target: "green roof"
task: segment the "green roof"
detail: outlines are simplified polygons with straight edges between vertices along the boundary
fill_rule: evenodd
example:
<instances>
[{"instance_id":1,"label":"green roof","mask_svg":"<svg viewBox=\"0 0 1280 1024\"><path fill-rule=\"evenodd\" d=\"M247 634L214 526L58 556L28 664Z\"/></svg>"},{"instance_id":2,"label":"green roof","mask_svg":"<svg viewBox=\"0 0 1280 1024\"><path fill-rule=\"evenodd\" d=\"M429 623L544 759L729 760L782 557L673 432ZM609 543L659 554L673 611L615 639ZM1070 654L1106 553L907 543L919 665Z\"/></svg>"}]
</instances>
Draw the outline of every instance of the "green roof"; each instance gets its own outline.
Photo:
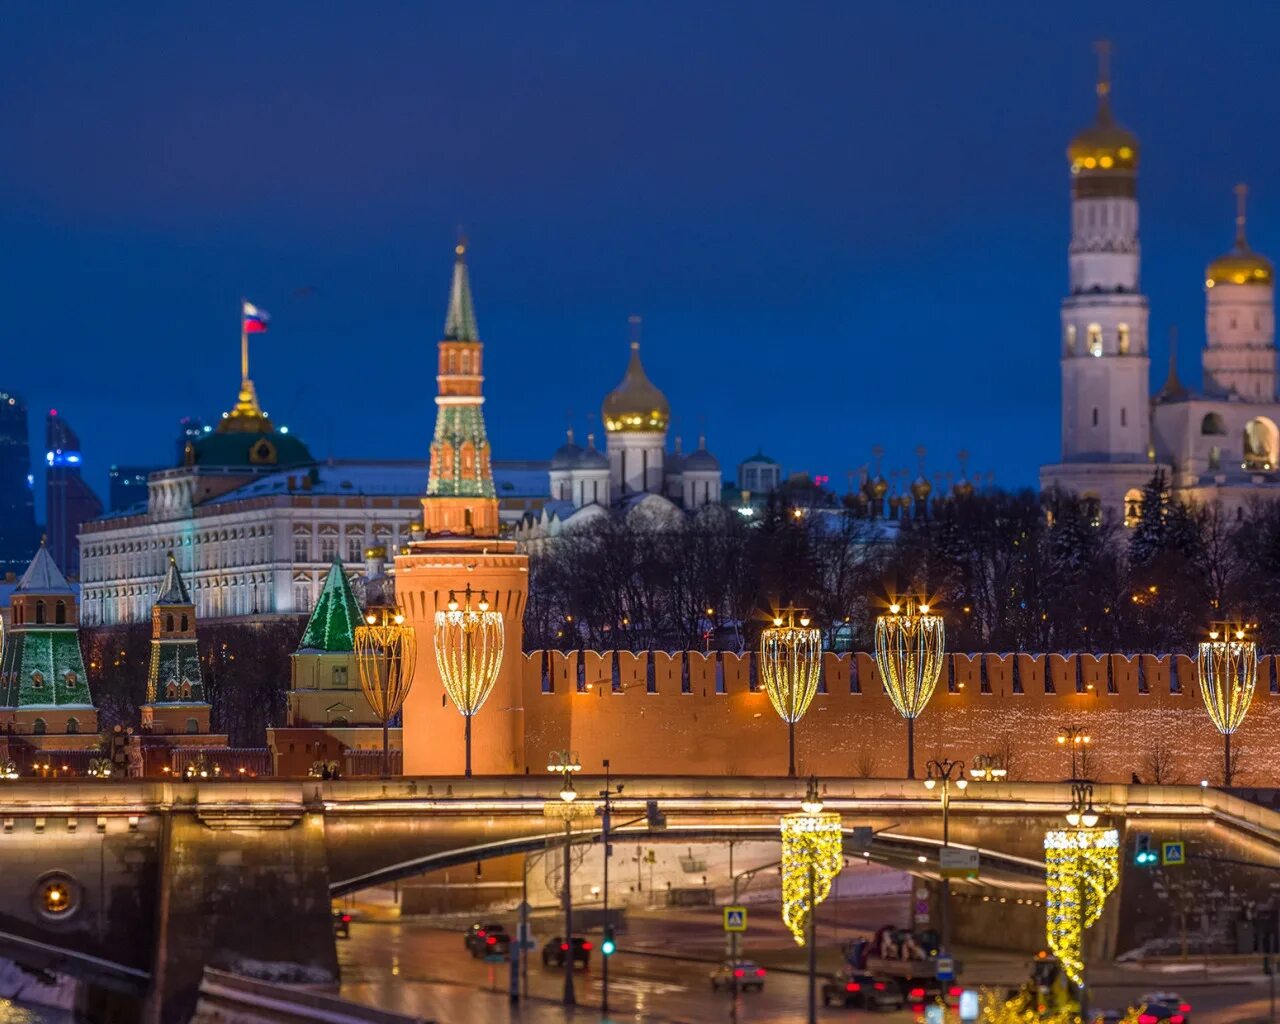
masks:
<instances>
[{"instance_id":1,"label":"green roof","mask_svg":"<svg viewBox=\"0 0 1280 1024\"><path fill-rule=\"evenodd\" d=\"M18 627L7 636L0 664L0 707L93 707L77 631L74 626Z\"/></svg>"},{"instance_id":2,"label":"green roof","mask_svg":"<svg viewBox=\"0 0 1280 1024\"><path fill-rule=\"evenodd\" d=\"M450 298L443 339L447 341L457 341L478 342L479 338L465 258L465 246L459 243L451 287Z\"/></svg>"},{"instance_id":3,"label":"green roof","mask_svg":"<svg viewBox=\"0 0 1280 1024\"><path fill-rule=\"evenodd\" d=\"M147 693L147 702L152 703L193 702L204 703L204 695L197 639L182 638L169 640L156 639L152 641ZM185 682L191 685L191 693L184 698L181 685ZM176 687L176 698L168 697L168 687L171 682Z\"/></svg>"},{"instance_id":4,"label":"green roof","mask_svg":"<svg viewBox=\"0 0 1280 1024\"><path fill-rule=\"evenodd\" d=\"M304 443L294 435L275 430L265 433L241 432L209 432L191 443L192 461L196 466L233 466L287 468L314 464L314 459Z\"/></svg>"},{"instance_id":5,"label":"green roof","mask_svg":"<svg viewBox=\"0 0 1280 1024\"><path fill-rule=\"evenodd\" d=\"M298 652L348 652L354 650L354 631L361 619L361 613L341 564L336 558L331 566L321 593L305 629Z\"/></svg>"}]
</instances>

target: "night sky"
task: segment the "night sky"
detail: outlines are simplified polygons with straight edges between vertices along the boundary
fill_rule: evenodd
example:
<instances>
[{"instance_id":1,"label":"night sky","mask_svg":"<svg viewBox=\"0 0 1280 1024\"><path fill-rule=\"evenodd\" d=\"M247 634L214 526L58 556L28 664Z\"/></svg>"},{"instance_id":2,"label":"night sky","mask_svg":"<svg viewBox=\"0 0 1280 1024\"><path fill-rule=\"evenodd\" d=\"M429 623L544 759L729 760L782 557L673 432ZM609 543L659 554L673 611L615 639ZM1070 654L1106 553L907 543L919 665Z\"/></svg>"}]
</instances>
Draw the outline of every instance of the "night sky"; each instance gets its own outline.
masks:
<instances>
[{"instance_id":1,"label":"night sky","mask_svg":"<svg viewBox=\"0 0 1280 1024\"><path fill-rule=\"evenodd\" d=\"M317 456L425 458L434 419L434 365L458 225L466 229L480 332L487 345L486 415L496 458L549 458L571 416L582 438L626 366L628 314L643 314L645 365L669 398L687 448L703 427L726 472L761 445L790 471L828 474L841 489L878 442L887 448L886 469L915 465L914 447L928 447L928 471L953 470L960 447L1001 485L1030 484L1059 450L1058 308L1066 281L1068 139L1094 117L1092 39L1114 39L1116 117L1140 137L1144 288L1151 300L1153 387L1165 376L1170 324L1180 327L1183 380L1198 383L1203 327L1202 265L1231 245L1234 181L1252 184L1251 239L1259 250L1280 256L1280 135L1275 131L1280 7L1264 2L1138 4L784 3L272 3L7 5L0 40L0 386L26 395L38 452L45 409L55 405L81 435L89 479L104 495L110 463L170 463L180 416L214 418L233 403L238 380L238 299L244 295L273 313L272 332L255 344L253 375L268 413L303 437Z\"/></svg>"}]
</instances>

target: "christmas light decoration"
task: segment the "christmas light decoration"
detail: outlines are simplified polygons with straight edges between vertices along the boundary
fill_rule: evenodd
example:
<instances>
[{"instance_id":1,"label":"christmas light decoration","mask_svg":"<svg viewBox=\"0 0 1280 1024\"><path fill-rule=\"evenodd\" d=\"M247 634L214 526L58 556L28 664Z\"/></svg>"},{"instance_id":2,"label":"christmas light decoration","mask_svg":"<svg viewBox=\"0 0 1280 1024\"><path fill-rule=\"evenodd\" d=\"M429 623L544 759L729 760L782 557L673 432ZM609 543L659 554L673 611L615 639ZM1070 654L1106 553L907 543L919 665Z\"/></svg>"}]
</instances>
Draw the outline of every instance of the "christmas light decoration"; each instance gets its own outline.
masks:
<instances>
[{"instance_id":1,"label":"christmas light decoration","mask_svg":"<svg viewBox=\"0 0 1280 1024\"><path fill-rule=\"evenodd\" d=\"M810 784L809 795L804 802L802 811L784 816L781 820L782 854L781 862L782 918L799 945L805 945L811 915L819 904L829 896L834 879L843 867L843 830L840 816L832 812L823 812L821 802L816 797L816 781Z\"/></svg>"},{"instance_id":2,"label":"christmas light decoration","mask_svg":"<svg viewBox=\"0 0 1280 1024\"><path fill-rule=\"evenodd\" d=\"M908 723L908 778L914 778L914 721L924 710L932 696L942 668L945 652L945 631L942 616L930 613L929 604L908 599L904 605L896 601L889 606L888 614L877 616L875 634L875 659L886 691L896 710Z\"/></svg>"},{"instance_id":3,"label":"christmas light decoration","mask_svg":"<svg viewBox=\"0 0 1280 1024\"><path fill-rule=\"evenodd\" d=\"M795 776L795 725L806 712L817 691L821 666L821 630L810 625L810 618L804 610L788 607L773 619L773 626L762 631L760 645L760 668L766 691L776 712L788 724L789 742L789 776Z\"/></svg>"},{"instance_id":4,"label":"christmas light decoration","mask_svg":"<svg viewBox=\"0 0 1280 1024\"><path fill-rule=\"evenodd\" d=\"M1083 933L1100 918L1107 898L1117 885L1119 877L1119 838L1116 829L1074 828L1046 832L1044 842L1046 869L1046 933L1049 946L1061 963L1066 974L1077 985L1084 984Z\"/></svg>"},{"instance_id":5,"label":"christmas light decoration","mask_svg":"<svg viewBox=\"0 0 1280 1024\"><path fill-rule=\"evenodd\" d=\"M479 592L476 608L472 608L473 592L469 584L464 593L465 607L460 607L455 592L450 592L447 610L435 613L435 654L444 689L465 720L465 775L471 776L471 720L484 705L496 682L504 653L505 627L501 613L490 609L486 591Z\"/></svg>"},{"instance_id":6,"label":"christmas light decoration","mask_svg":"<svg viewBox=\"0 0 1280 1024\"><path fill-rule=\"evenodd\" d=\"M1231 737L1243 723L1254 695L1257 677L1257 644L1247 639L1245 625L1220 622L1210 626L1209 640L1199 643L1198 664L1198 678L1201 695L1211 720L1224 739L1224 785L1230 786L1232 781L1231 750Z\"/></svg>"},{"instance_id":7,"label":"christmas light decoration","mask_svg":"<svg viewBox=\"0 0 1280 1024\"><path fill-rule=\"evenodd\" d=\"M404 615L395 607L370 607L362 624L355 628L353 641L362 692L383 729L383 778L390 775L389 722L401 709L412 686L416 661L416 634L414 628L404 624Z\"/></svg>"}]
</instances>

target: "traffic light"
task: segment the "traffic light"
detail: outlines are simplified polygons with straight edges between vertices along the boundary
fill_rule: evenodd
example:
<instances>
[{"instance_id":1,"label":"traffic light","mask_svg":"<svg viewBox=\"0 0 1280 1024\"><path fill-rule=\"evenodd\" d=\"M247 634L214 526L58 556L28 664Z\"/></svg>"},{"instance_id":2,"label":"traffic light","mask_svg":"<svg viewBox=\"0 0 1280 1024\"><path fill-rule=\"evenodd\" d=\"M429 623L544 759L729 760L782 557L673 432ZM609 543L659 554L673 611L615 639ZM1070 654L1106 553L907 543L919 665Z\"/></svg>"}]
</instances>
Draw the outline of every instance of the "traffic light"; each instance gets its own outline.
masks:
<instances>
[{"instance_id":1,"label":"traffic light","mask_svg":"<svg viewBox=\"0 0 1280 1024\"><path fill-rule=\"evenodd\" d=\"M601 954L607 957L612 955L616 949L613 926L609 925L604 928L603 940L601 944Z\"/></svg>"},{"instance_id":2,"label":"traffic light","mask_svg":"<svg viewBox=\"0 0 1280 1024\"><path fill-rule=\"evenodd\" d=\"M1159 863L1159 855L1152 847L1152 836L1147 833L1137 833L1136 838L1136 847L1134 859L1135 865L1143 867L1152 867Z\"/></svg>"}]
</instances>

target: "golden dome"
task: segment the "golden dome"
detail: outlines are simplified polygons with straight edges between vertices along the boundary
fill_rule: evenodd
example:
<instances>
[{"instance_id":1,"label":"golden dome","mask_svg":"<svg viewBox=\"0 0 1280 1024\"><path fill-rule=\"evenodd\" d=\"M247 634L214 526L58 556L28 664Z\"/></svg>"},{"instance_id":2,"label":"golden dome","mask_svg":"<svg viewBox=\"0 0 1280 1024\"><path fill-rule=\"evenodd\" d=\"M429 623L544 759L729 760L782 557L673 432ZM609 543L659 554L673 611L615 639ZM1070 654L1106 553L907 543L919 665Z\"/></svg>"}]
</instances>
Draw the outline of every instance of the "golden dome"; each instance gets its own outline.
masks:
<instances>
[{"instance_id":1,"label":"golden dome","mask_svg":"<svg viewBox=\"0 0 1280 1024\"><path fill-rule=\"evenodd\" d=\"M1237 208L1235 245L1230 252L1214 260L1207 266L1205 284L1207 289L1223 284L1246 285L1272 285L1274 278L1274 269L1270 260L1249 248L1245 233L1245 204L1248 189L1242 184L1236 186Z\"/></svg>"},{"instance_id":2,"label":"golden dome","mask_svg":"<svg viewBox=\"0 0 1280 1024\"><path fill-rule=\"evenodd\" d=\"M630 361L622 382L606 396L602 406L602 418L607 432L666 432L670 417L669 403L661 391L647 378L639 356L639 341L632 341Z\"/></svg>"},{"instance_id":3,"label":"golden dome","mask_svg":"<svg viewBox=\"0 0 1280 1024\"><path fill-rule=\"evenodd\" d=\"M922 502L928 498L932 490L932 486L928 480L921 474L911 483L911 491L916 500Z\"/></svg>"},{"instance_id":4,"label":"golden dome","mask_svg":"<svg viewBox=\"0 0 1280 1024\"><path fill-rule=\"evenodd\" d=\"M1131 194L1132 185L1119 185L1115 179L1132 179L1138 165L1139 147L1137 136L1115 123L1110 108L1109 45L1103 42L1098 44L1099 72L1097 84L1098 107L1095 123L1075 136L1068 145L1067 153L1073 177L1094 183L1083 191L1088 195ZM1106 179L1113 179L1109 187Z\"/></svg>"}]
</instances>

